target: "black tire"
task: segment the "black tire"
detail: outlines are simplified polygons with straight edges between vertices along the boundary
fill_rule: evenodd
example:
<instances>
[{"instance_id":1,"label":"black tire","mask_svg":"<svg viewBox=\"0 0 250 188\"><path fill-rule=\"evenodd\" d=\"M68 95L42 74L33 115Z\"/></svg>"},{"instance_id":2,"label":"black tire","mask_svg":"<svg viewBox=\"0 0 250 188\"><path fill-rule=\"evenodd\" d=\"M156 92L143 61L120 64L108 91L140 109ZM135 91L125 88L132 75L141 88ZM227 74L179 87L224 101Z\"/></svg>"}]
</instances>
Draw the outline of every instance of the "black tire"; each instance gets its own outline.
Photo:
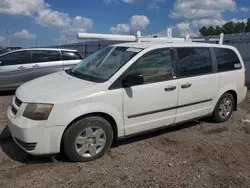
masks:
<instances>
[{"instance_id":1,"label":"black tire","mask_svg":"<svg viewBox=\"0 0 250 188\"><path fill-rule=\"evenodd\" d=\"M213 115L212 117L215 122L220 123L227 121L231 116L234 110L235 104L235 100L232 94L230 93L226 93L222 95L218 101L214 110ZM220 112L220 106L221 102L225 99L230 99L232 103L232 107L230 111L229 115L225 116L227 117L222 117L219 112Z\"/></svg>"},{"instance_id":2,"label":"black tire","mask_svg":"<svg viewBox=\"0 0 250 188\"><path fill-rule=\"evenodd\" d=\"M105 119L101 117L95 116L91 116L93 117L87 117L78 121L69 127L65 132L63 136L63 149L66 156L73 162L85 162L93 160L102 157L107 151L110 148L113 141L113 130L109 122ZM78 154L75 148L75 142L78 135L87 128L92 126L102 128L106 135L106 142L104 147L96 156L86 157L82 156Z\"/></svg>"}]
</instances>

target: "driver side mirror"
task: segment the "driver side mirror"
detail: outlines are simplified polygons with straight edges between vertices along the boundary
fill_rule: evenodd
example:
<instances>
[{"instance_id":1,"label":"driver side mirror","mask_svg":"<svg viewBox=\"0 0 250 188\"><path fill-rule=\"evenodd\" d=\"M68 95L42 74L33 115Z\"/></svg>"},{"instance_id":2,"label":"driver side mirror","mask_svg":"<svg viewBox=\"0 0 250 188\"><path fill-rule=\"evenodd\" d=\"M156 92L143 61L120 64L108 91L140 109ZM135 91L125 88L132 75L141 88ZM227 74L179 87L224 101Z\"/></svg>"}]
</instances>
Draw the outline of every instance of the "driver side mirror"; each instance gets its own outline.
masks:
<instances>
[{"instance_id":1,"label":"driver side mirror","mask_svg":"<svg viewBox=\"0 0 250 188\"><path fill-rule=\"evenodd\" d=\"M144 79L142 75L138 74L129 74L123 79L123 83L122 81L124 87L129 87L143 84L144 83Z\"/></svg>"}]
</instances>

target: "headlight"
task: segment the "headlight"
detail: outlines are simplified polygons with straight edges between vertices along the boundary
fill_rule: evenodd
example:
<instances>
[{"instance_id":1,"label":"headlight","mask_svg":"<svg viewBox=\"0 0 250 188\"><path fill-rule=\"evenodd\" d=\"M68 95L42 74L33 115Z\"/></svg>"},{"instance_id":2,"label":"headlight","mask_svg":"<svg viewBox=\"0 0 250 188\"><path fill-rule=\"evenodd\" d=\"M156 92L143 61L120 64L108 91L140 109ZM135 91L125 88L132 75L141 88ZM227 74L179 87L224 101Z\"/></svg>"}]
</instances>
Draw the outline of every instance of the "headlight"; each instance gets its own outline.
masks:
<instances>
[{"instance_id":1,"label":"headlight","mask_svg":"<svg viewBox=\"0 0 250 188\"><path fill-rule=\"evenodd\" d=\"M34 120L47 120L53 107L53 105L51 104L40 104L30 103L32 104L28 104L23 114L24 117Z\"/></svg>"}]
</instances>

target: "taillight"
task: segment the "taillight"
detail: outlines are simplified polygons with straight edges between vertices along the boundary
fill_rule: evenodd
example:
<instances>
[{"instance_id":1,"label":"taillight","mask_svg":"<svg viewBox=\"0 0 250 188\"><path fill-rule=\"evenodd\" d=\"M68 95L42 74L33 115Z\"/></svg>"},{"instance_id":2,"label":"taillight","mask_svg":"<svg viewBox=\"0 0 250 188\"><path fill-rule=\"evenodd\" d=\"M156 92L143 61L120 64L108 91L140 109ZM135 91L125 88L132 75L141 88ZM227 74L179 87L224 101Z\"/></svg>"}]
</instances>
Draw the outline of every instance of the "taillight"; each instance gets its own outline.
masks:
<instances>
[{"instance_id":1,"label":"taillight","mask_svg":"<svg viewBox=\"0 0 250 188\"><path fill-rule=\"evenodd\" d=\"M244 86L246 86L246 70L244 73Z\"/></svg>"}]
</instances>

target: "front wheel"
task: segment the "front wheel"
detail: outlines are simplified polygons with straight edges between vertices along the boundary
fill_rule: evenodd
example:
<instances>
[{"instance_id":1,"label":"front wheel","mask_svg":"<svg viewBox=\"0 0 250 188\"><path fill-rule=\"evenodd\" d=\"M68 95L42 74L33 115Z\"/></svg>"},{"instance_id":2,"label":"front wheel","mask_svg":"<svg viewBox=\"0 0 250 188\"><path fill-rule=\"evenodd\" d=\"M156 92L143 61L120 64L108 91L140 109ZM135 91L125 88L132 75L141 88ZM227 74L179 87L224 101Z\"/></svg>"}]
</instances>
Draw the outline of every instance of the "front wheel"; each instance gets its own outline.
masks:
<instances>
[{"instance_id":1,"label":"front wheel","mask_svg":"<svg viewBox=\"0 0 250 188\"><path fill-rule=\"evenodd\" d=\"M71 161L76 162L84 162L93 160L102 157L110 147L112 143L113 139L113 131L111 126L108 121L101 117L87 117L78 121L68 128L65 132L63 137L63 141L64 151L66 155Z\"/></svg>"},{"instance_id":2,"label":"front wheel","mask_svg":"<svg viewBox=\"0 0 250 188\"><path fill-rule=\"evenodd\" d=\"M222 95L222 96L219 100L217 104L213 113L213 118L216 122L221 123L219 122L224 122L228 120L232 114L235 105L235 101L233 95L230 93L226 93Z\"/></svg>"}]
</instances>

